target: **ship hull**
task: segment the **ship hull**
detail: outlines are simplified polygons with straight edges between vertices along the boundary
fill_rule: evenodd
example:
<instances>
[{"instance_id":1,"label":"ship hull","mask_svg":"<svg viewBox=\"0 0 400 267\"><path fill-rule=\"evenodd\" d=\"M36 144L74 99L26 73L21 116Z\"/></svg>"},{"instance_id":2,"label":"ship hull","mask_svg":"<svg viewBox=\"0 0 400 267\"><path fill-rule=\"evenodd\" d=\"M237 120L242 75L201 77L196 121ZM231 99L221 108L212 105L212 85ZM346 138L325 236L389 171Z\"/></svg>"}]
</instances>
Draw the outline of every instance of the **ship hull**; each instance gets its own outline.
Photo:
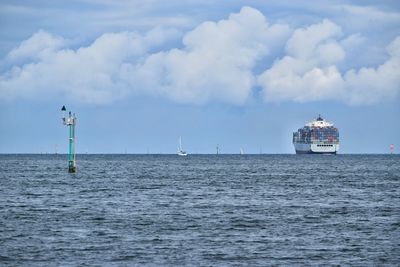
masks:
<instances>
[{"instance_id":1,"label":"ship hull","mask_svg":"<svg viewBox=\"0 0 400 267\"><path fill-rule=\"evenodd\" d=\"M296 154L330 154L335 155L338 153L336 152L320 152L306 151L302 151L296 150Z\"/></svg>"},{"instance_id":2,"label":"ship hull","mask_svg":"<svg viewBox=\"0 0 400 267\"><path fill-rule=\"evenodd\" d=\"M339 149L339 144L335 144L315 143L294 143L296 154L337 154L337 153Z\"/></svg>"}]
</instances>

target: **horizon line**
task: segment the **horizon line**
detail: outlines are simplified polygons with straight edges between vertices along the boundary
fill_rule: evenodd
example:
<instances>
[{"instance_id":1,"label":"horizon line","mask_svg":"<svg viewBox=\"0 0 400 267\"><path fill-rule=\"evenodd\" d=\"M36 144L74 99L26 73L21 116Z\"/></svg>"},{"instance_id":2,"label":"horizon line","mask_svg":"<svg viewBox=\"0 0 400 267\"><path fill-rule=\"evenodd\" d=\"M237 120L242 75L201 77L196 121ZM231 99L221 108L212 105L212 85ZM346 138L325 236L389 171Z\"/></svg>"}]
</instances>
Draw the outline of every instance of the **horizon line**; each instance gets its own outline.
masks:
<instances>
[{"instance_id":1,"label":"horizon line","mask_svg":"<svg viewBox=\"0 0 400 267\"><path fill-rule=\"evenodd\" d=\"M294 153L246 153L242 154L238 153L220 153L218 154L214 153L190 153L187 155L216 155L214 156L223 155L237 155L241 156L250 155L299 155ZM175 153L111 153L105 152L103 153L76 153L76 155L150 155L148 156L155 155L178 155ZM14 153L6 152L0 152L0 155L44 155L42 156L49 155L70 155L67 153L42 153L20 152ZM361 153L338 153L335 155L400 155L399 153L386 153L366 152ZM314 154L310 153L311 154L301 154L304 155L326 155L324 154L317 154L319 153Z\"/></svg>"}]
</instances>

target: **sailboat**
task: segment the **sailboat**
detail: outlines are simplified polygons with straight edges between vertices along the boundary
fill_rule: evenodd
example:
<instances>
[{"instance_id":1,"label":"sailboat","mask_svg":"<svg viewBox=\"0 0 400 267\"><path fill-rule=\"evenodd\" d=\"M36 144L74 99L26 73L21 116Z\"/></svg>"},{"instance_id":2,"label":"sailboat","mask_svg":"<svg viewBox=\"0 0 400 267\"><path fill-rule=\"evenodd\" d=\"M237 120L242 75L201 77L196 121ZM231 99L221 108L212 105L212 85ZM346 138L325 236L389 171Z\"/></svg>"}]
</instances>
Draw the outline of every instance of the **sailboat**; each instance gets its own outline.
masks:
<instances>
[{"instance_id":1,"label":"sailboat","mask_svg":"<svg viewBox=\"0 0 400 267\"><path fill-rule=\"evenodd\" d=\"M180 156L187 156L187 152L182 149L182 146L181 137L179 137L179 141L178 152L177 154Z\"/></svg>"}]
</instances>

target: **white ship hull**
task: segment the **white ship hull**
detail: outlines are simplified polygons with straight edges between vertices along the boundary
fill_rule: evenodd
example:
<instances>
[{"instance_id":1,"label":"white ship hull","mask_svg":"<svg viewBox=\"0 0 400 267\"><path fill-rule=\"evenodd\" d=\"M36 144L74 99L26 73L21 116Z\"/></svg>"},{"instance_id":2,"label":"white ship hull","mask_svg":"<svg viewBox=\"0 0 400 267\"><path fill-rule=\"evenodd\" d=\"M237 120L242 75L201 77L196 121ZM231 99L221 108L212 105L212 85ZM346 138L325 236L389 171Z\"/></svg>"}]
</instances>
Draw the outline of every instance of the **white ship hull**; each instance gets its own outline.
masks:
<instances>
[{"instance_id":1,"label":"white ship hull","mask_svg":"<svg viewBox=\"0 0 400 267\"><path fill-rule=\"evenodd\" d=\"M179 151L177 154L180 156L187 156L187 153L183 151Z\"/></svg>"},{"instance_id":2,"label":"white ship hull","mask_svg":"<svg viewBox=\"0 0 400 267\"><path fill-rule=\"evenodd\" d=\"M333 144L313 143L294 143L296 154L335 154L338 152L339 148L339 144Z\"/></svg>"}]
</instances>

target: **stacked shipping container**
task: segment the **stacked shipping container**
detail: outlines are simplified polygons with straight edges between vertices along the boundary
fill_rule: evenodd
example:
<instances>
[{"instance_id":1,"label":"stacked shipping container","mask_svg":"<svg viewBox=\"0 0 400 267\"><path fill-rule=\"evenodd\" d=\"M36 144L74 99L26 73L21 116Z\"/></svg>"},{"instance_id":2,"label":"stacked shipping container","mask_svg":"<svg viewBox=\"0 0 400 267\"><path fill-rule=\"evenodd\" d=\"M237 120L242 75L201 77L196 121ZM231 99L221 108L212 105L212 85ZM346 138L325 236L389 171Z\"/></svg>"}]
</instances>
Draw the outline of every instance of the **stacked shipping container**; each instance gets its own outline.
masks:
<instances>
[{"instance_id":1,"label":"stacked shipping container","mask_svg":"<svg viewBox=\"0 0 400 267\"><path fill-rule=\"evenodd\" d=\"M298 131L293 134L293 142L300 143L312 143L333 144L338 144L339 142L339 132L337 128L332 126L322 127L309 126L305 126L305 127L298 129Z\"/></svg>"}]
</instances>

